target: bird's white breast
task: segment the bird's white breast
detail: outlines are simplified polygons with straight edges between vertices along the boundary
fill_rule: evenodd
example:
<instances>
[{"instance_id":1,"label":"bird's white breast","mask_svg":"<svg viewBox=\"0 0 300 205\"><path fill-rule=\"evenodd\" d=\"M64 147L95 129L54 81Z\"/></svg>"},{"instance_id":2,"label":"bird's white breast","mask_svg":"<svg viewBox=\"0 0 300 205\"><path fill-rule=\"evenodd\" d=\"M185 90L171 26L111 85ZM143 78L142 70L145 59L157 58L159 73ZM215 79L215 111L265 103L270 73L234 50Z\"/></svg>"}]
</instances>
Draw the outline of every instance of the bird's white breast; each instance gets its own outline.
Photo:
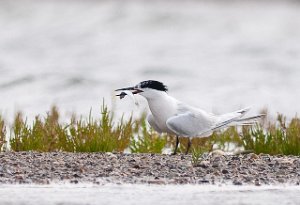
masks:
<instances>
[{"instance_id":1,"label":"bird's white breast","mask_svg":"<svg viewBox=\"0 0 300 205\"><path fill-rule=\"evenodd\" d=\"M171 117L176 115L177 114L177 110L178 102L177 100L167 95L162 95L159 97L153 98L151 99L147 99L149 106L151 112L153 116L153 118L156 124L160 129L161 131L173 134L173 132L167 128L166 121Z\"/></svg>"}]
</instances>

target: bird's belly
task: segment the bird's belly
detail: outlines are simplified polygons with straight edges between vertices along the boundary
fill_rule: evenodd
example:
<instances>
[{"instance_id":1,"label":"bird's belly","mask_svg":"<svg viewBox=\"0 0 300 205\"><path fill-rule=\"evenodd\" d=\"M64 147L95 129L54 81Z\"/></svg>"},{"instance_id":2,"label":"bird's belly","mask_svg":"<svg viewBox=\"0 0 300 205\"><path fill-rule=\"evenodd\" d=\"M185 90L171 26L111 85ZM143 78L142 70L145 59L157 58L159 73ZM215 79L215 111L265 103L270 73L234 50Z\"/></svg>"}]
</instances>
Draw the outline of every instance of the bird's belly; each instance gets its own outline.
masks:
<instances>
[{"instance_id":1,"label":"bird's belly","mask_svg":"<svg viewBox=\"0 0 300 205\"><path fill-rule=\"evenodd\" d=\"M155 121L158 127L163 133L174 134L176 133L174 133L167 127L166 122L167 121L157 121L159 120Z\"/></svg>"},{"instance_id":2,"label":"bird's belly","mask_svg":"<svg viewBox=\"0 0 300 205\"><path fill-rule=\"evenodd\" d=\"M170 115L164 114L163 112L161 113L152 113L154 120L159 129L163 132L171 134L176 134L172 132L167 126L166 121L172 116Z\"/></svg>"}]
</instances>

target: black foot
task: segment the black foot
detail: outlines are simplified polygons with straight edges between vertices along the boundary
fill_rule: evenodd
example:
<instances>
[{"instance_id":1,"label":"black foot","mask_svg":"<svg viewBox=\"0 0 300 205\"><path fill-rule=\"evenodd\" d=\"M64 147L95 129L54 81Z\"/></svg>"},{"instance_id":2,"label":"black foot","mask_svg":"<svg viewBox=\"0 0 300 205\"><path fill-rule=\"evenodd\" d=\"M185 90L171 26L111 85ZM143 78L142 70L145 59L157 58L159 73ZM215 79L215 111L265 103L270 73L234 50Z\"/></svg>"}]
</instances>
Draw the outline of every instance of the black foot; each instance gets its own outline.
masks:
<instances>
[{"instance_id":1,"label":"black foot","mask_svg":"<svg viewBox=\"0 0 300 205\"><path fill-rule=\"evenodd\" d=\"M187 149L185 153L187 155L188 154L192 143L190 138L188 138L188 142Z\"/></svg>"},{"instance_id":2,"label":"black foot","mask_svg":"<svg viewBox=\"0 0 300 205\"><path fill-rule=\"evenodd\" d=\"M179 138L180 137L176 136L176 143L174 151L171 155L176 155L179 143Z\"/></svg>"}]
</instances>

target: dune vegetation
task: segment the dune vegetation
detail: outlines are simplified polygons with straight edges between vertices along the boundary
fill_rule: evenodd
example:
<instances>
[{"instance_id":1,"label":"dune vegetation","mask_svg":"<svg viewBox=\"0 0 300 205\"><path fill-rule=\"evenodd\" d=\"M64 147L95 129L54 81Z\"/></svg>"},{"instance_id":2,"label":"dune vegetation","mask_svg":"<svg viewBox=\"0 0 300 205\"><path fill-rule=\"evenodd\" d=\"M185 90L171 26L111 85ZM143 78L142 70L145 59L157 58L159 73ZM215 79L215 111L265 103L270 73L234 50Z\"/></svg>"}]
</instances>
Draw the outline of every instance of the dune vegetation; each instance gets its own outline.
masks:
<instances>
[{"instance_id":1,"label":"dune vegetation","mask_svg":"<svg viewBox=\"0 0 300 205\"><path fill-rule=\"evenodd\" d=\"M76 152L119 152L142 153L162 153L165 149L171 151L175 144L175 136L169 136L164 134L160 135L150 128L145 119L145 115L138 120L128 119L120 119L118 123L114 123L112 111L108 110L107 106L103 103L100 116L96 119L92 118L91 113L87 119L73 117L66 123L60 123L60 114L56 107L52 107L45 117L36 116L33 122L29 122L23 117L22 113L17 113L12 124L8 126L0 115L0 151L28 151L51 152L57 151ZM238 150L244 152L264 153L273 155L277 154L292 155L300 155L300 119L296 116L287 122L285 116L278 114L277 121L272 122L265 119L254 126L245 126L241 128L233 127L221 131L215 132L209 138L194 138L192 141L192 147L191 151L196 160L203 152L212 151L216 149L220 150L233 152ZM180 143L179 152L184 153L187 143L187 139L181 138ZM8 129L10 134L7 137Z\"/></svg>"}]
</instances>

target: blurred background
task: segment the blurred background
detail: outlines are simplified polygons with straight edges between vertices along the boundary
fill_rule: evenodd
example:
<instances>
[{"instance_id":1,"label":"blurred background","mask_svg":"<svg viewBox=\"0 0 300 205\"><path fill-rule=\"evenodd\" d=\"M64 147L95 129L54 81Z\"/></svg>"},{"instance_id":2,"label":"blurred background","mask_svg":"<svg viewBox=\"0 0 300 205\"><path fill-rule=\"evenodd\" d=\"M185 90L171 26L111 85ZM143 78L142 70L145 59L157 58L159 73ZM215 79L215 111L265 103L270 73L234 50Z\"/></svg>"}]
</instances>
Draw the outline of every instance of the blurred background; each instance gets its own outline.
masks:
<instances>
[{"instance_id":1,"label":"blurred background","mask_svg":"<svg viewBox=\"0 0 300 205\"><path fill-rule=\"evenodd\" d=\"M252 106L252 112L258 112L263 108L268 108L271 114L282 113L292 118L299 110L300 90L300 5L298 1L244 1L216 0L212 1L192 0L185 1L175 0L97 0L65 0L61 1L49 0L30 0L22 1L0 0L0 113L7 119L12 118L15 112L21 110L27 116L32 117L37 114L46 113L52 105L57 105L62 113L67 116L73 112L87 116L91 107L94 114L98 116L102 99L118 113L129 112L135 109L130 99L120 100L114 96L114 89L139 83L141 81L151 79L162 81L168 86L170 95L190 104L215 113L229 112L247 106Z\"/></svg>"}]
</instances>

